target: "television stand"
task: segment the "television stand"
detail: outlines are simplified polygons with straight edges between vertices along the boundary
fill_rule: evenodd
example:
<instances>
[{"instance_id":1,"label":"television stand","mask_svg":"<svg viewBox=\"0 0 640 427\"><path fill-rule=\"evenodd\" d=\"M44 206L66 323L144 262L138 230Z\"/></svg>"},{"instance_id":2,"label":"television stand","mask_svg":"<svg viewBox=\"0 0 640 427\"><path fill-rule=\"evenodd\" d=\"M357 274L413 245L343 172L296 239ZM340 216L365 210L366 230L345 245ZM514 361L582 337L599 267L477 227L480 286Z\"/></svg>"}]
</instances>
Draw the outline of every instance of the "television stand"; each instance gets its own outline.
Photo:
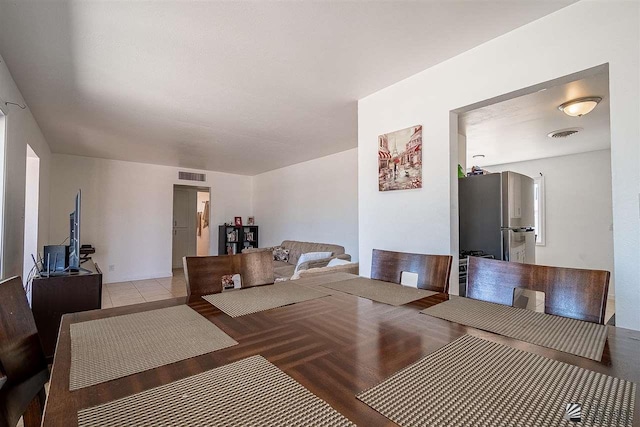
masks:
<instances>
[{"instance_id":1,"label":"television stand","mask_svg":"<svg viewBox=\"0 0 640 427\"><path fill-rule=\"evenodd\" d=\"M50 362L53 358L61 319L64 314L97 309L101 309L102 295L102 274L98 266L92 262L87 262L83 272L58 272L54 275L35 276L32 283L32 310L34 318L45 355Z\"/></svg>"}]
</instances>

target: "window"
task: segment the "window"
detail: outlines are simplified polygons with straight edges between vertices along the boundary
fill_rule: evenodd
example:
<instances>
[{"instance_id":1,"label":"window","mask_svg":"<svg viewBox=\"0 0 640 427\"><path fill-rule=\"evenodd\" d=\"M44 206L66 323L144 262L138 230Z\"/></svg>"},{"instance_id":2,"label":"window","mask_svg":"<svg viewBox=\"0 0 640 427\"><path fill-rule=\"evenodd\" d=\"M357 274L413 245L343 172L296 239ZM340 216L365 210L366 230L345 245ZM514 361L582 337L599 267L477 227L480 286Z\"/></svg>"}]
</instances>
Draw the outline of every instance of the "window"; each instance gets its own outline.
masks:
<instances>
[{"instance_id":1,"label":"window","mask_svg":"<svg viewBox=\"0 0 640 427\"><path fill-rule=\"evenodd\" d=\"M536 234L536 245L541 246L545 246L545 194L544 177L542 175L534 178L534 227Z\"/></svg>"}]
</instances>

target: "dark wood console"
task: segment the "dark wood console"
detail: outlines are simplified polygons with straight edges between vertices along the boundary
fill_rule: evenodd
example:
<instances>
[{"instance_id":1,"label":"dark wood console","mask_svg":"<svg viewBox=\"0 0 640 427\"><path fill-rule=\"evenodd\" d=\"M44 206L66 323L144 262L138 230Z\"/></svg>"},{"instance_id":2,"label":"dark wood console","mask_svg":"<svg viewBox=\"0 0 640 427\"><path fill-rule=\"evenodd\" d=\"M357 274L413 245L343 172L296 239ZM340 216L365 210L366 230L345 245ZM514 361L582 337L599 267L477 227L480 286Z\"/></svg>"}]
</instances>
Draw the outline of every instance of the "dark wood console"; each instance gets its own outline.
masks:
<instances>
[{"instance_id":1,"label":"dark wood console","mask_svg":"<svg viewBox=\"0 0 640 427\"><path fill-rule=\"evenodd\" d=\"M61 318L63 314L92 310L101 308L102 290L102 274L98 266L91 261L87 261L81 266L91 272L70 273L48 277L34 277L32 285L32 311L45 355L48 360L52 360L55 350Z\"/></svg>"}]
</instances>

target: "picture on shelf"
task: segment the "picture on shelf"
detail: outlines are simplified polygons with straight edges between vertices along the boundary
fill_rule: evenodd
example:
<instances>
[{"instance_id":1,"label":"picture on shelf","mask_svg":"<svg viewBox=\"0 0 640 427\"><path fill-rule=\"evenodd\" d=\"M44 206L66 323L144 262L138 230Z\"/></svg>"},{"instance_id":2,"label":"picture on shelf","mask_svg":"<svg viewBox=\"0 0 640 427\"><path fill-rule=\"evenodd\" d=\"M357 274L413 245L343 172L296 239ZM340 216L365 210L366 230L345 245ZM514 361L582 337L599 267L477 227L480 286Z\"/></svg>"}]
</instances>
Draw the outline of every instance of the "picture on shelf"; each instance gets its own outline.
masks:
<instances>
[{"instance_id":1,"label":"picture on shelf","mask_svg":"<svg viewBox=\"0 0 640 427\"><path fill-rule=\"evenodd\" d=\"M254 233L252 232L246 232L245 235L245 241L252 242L255 240L254 237Z\"/></svg>"},{"instance_id":2,"label":"picture on shelf","mask_svg":"<svg viewBox=\"0 0 640 427\"><path fill-rule=\"evenodd\" d=\"M234 220L235 226L241 227L242 225L242 217L234 217Z\"/></svg>"},{"instance_id":3,"label":"picture on shelf","mask_svg":"<svg viewBox=\"0 0 640 427\"><path fill-rule=\"evenodd\" d=\"M251 216L249 217L248 218L247 225L251 226L255 225L255 217Z\"/></svg>"},{"instance_id":4,"label":"picture on shelf","mask_svg":"<svg viewBox=\"0 0 640 427\"><path fill-rule=\"evenodd\" d=\"M227 241L230 242L236 242L238 239L238 231L236 230L230 231L232 232L227 233Z\"/></svg>"}]
</instances>

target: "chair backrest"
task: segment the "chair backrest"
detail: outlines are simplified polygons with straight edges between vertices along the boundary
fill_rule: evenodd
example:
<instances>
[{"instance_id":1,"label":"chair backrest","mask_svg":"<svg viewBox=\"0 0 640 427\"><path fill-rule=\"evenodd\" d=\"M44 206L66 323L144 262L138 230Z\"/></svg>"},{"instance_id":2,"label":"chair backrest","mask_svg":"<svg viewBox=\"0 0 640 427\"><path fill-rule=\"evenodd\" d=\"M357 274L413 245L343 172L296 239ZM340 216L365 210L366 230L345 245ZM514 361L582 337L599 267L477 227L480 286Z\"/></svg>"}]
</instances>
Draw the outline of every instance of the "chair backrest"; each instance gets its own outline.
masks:
<instances>
[{"instance_id":1,"label":"chair backrest","mask_svg":"<svg viewBox=\"0 0 640 427\"><path fill-rule=\"evenodd\" d=\"M229 275L240 274L242 278L242 287L247 287L273 283L275 279L272 255L271 251L263 251L232 255L184 257L183 263L187 285L188 295L204 295L222 292L222 277Z\"/></svg>"},{"instance_id":2,"label":"chair backrest","mask_svg":"<svg viewBox=\"0 0 640 427\"><path fill-rule=\"evenodd\" d=\"M240 272L240 255L222 255L218 256L207 256L183 257L183 263L187 285L187 289L188 295L204 295L222 292L222 280L223 276L236 274Z\"/></svg>"},{"instance_id":3,"label":"chair backrest","mask_svg":"<svg viewBox=\"0 0 640 427\"><path fill-rule=\"evenodd\" d=\"M604 323L610 275L609 271L579 269L526 264L475 257L469 257L467 271L467 297L511 306L513 302L514 288L521 288L545 293L545 313L602 324Z\"/></svg>"},{"instance_id":4,"label":"chair backrest","mask_svg":"<svg viewBox=\"0 0 640 427\"><path fill-rule=\"evenodd\" d=\"M32 312L29 306L25 291L20 277L14 277L0 282L0 370L6 377L6 383L18 383L47 367L46 361L39 338Z\"/></svg>"},{"instance_id":5,"label":"chair backrest","mask_svg":"<svg viewBox=\"0 0 640 427\"><path fill-rule=\"evenodd\" d=\"M240 273L242 280L242 287L250 287L268 284L273 284L275 280L274 266L273 261L273 255L271 251L260 251L262 252L241 253L241 266Z\"/></svg>"},{"instance_id":6,"label":"chair backrest","mask_svg":"<svg viewBox=\"0 0 640 427\"><path fill-rule=\"evenodd\" d=\"M396 283L400 284L402 272L410 272L418 274L417 288L424 289L440 292L448 292L449 284L449 279L452 262L452 257L448 255L433 255L406 253L373 249L372 259L371 278L388 282Z\"/></svg>"}]
</instances>

